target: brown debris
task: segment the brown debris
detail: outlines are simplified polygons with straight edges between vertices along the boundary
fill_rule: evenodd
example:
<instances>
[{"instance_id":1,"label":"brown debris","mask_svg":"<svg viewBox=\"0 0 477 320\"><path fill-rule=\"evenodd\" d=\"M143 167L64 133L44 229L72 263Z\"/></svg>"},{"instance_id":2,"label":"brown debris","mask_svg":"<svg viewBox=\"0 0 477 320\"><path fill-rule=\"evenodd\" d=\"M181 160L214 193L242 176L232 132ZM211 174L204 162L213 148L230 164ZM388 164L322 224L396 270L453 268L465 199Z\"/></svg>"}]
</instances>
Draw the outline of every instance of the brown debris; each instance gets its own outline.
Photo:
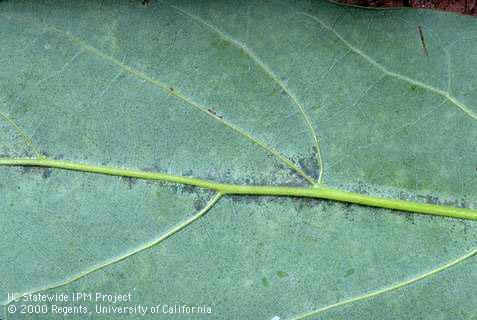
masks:
<instances>
[{"instance_id":1,"label":"brown debris","mask_svg":"<svg viewBox=\"0 0 477 320\"><path fill-rule=\"evenodd\" d=\"M441 10L459 13L467 15L477 16L477 0L338 0L335 2L339 2L352 5L377 8L381 7L385 8L396 7L405 7L424 8Z\"/></svg>"}]
</instances>

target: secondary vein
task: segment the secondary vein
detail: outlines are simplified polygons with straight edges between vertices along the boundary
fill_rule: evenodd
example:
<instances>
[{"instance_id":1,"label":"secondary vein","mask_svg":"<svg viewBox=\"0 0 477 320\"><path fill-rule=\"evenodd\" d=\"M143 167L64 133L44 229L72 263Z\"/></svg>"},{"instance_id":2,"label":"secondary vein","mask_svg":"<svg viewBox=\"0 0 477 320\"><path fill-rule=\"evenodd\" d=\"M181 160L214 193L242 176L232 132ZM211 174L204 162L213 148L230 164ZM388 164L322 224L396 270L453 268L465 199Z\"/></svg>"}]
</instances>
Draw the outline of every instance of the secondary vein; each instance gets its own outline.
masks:
<instances>
[{"instance_id":1,"label":"secondary vein","mask_svg":"<svg viewBox=\"0 0 477 320\"><path fill-rule=\"evenodd\" d=\"M25 292L21 294L17 297L18 299L29 294L33 294L49 290L57 289L66 286L94 273L101 270L116 264L140 253L150 249L156 246L190 225L202 217L219 201L223 194L218 193L213 197L212 197L206 205L198 212L172 228L157 238L151 241L125 253L117 257L112 258L104 262L98 264L76 274L70 276L66 279L59 282ZM13 300L9 300L3 303L4 306L8 305L13 302Z\"/></svg>"},{"instance_id":2,"label":"secondary vein","mask_svg":"<svg viewBox=\"0 0 477 320\"><path fill-rule=\"evenodd\" d=\"M305 12L296 12L313 20L319 24L324 28L333 34L347 47L360 56L370 64L383 72L383 73L400 80L412 84L441 96L445 98L468 116L474 120L477 120L477 113L461 102L453 96L448 92L442 90L417 80L415 80L399 73L389 70L377 61L358 48L353 45L348 41L340 34L330 26L323 22L322 20L315 16Z\"/></svg>"},{"instance_id":3,"label":"secondary vein","mask_svg":"<svg viewBox=\"0 0 477 320\"><path fill-rule=\"evenodd\" d=\"M427 272L414 277L386 287L366 293L362 295L340 301L315 310L310 311L292 318L289 320L302 320L314 317L325 312L339 307L375 297L409 286L423 280L449 269L477 255L477 249L474 248L473 250L464 255L442 265Z\"/></svg>"},{"instance_id":4,"label":"secondary vein","mask_svg":"<svg viewBox=\"0 0 477 320\"><path fill-rule=\"evenodd\" d=\"M5 114L0 111L0 118L2 118L20 135L26 144L26 145L30 147L33 153L39 158L43 157L37 146L33 143L32 138L27 134L9 117Z\"/></svg>"},{"instance_id":5,"label":"secondary vein","mask_svg":"<svg viewBox=\"0 0 477 320\"><path fill-rule=\"evenodd\" d=\"M171 86L128 65L107 54L93 46L90 45L81 39L69 32L50 25L36 23L32 21L24 19L19 19L33 24L37 24L46 29L61 35L69 41L90 53L115 65L125 71L129 74L137 78L145 81L155 86L170 95L181 100L192 107L210 117L223 125L227 128L239 134L251 142L255 144L271 154L280 161L287 167L299 175L312 185L316 183L315 179L306 173L297 165L287 157L271 146L255 137L244 129L218 116L209 110L211 109L194 100L176 89L171 90ZM0 16L11 17L0 13Z\"/></svg>"},{"instance_id":6,"label":"secondary vein","mask_svg":"<svg viewBox=\"0 0 477 320\"><path fill-rule=\"evenodd\" d=\"M244 43L234 38L222 30L206 21L200 17L189 12L181 8L171 4L165 1L161 1L186 16L196 21L205 26L214 32L237 48L241 50L261 68L287 95L300 112L312 136L316 149L316 154L320 171L319 176L318 183L322 183L324 172L324 164L318 135L309 116L305 110L305 108L294 93L290 89L276 74L269 65L268 65L251 49Z\"/></svg>"}]
</instances>

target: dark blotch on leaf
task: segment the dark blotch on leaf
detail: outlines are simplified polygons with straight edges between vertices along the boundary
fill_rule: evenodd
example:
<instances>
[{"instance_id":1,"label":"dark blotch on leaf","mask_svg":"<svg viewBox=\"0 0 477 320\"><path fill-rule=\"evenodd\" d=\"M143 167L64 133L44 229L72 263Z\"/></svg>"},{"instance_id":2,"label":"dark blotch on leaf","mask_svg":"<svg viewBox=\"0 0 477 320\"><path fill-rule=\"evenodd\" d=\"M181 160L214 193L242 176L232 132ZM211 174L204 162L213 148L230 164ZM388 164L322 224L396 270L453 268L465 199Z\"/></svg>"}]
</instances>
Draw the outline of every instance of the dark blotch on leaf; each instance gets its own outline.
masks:
<instances>
[{"instance_id":1,"label":"dark blotch on leaf","mask_svg":"<svg viewBox=\"0 0 477 320\"><path fill-rule=\"evenodd\" d=\"M318 207L322 201L322 199L306 198L294 197L290 197L295 206L295 207L298 211L303 209L305 208L309 208Z\"/></svg>"},{"instance_id":2,"label":"dark blotch on leaf","mask_svg":"<svg viewBox=\"0 0 477 320\"><path fill-rule=\"evenodd\" d=\"M261 282L264 288L265 287L269 287L269 283L266 277L262 277Z\"/></svg>"},{"instance_id":3,"label":"dark blotch on leaf","mask_svg":"<svg viewBox=\"0 0 477 320\"><path fill-rule=\"evenodd\" d=\"M211 46L218 49L225 49L231 46L231 44L228 40L224 39L221 39L211 42Z\"/></svg>"},{"instance_id":4,"label":"dark blotch on leaf","mask_svg":"<svg viewBox=\"0 0 477 320\"><path fill-rule=\"evenodd\" d=\"M52 170L51 168L42 167L34 166L22 166L21 169L22 174L33 174L40 175L45 179L49 178L51 176Z\"/></svg>"},{"instance_id":5,"label":"dark blotch on leaf","mask_svg":"<svg viewBox=\"0 0 477 320\"><path fill-rule=\"evenodd\" d=\"M436 197L429 195L427 196L426 197L426 202L430 204L437 204L438 206L439 202L439 199Z\"/></svg>"},{"instance_id":6,"label":"dark blotch on leaf","mask_svg":"<svg viewBox=\"0 0 477 320\"><path fill-rule=\"evenodd\" d=\"M348 270L347 271L345 275L345 278L350 276L354 274L355 273L355 269L352 268Z\"/></svg>"},{"instance_id":7,"label":"dark blotch on leaf","mask_svg":"<svg viewBox=\"0 0 477 320\"><path fill-rule=\"evenodd\" d=\"M194 186L190 185L183 185L178 189L182 192L191 193L196 193L198 188Z\"/></svg>"},{"instance_id":8,"label":"dark blotch on leaf","mask_svg":"<svg viewBox=\"0 0 477 320\"><path fill-rule=\"evenodd\" d=\"M138 179L129 177L121 177L121 180L127 183L129 190L130 188L131 190L136 183L137 185Z\"/></svg>"},{"instance_id":9,"label":"dark blotch on leaf","mask_svg":"<svg viewBox=\"0 0 477 320\"><path fill-rule=\"evenodd\" d=\"M342 204L346 211L345 212L345 219L350 222L354 222L355 220L354 204L345 202L340 203Z\"/></svg>"},{"instance_id":10,"label":"dark blotch on leaf","mask_svg":"<svg viewBox=\"0 0 477 320\"><path fill-rule=\"evenodd\" d=\"M403 214L406 220L412 224L415 224L415 213L405 212L403 212Z\"/></svg>"},{"instance_id":11,"label":"dark blotch on leaf","mask_svg":"<svg viewBox=\"0 0 477 320\"><path fill-rule=\"evenodd\" d=\"M273 197L267 196L247 195L230 195L226 197L236 203L247 204L253 204L259 206L269 205L271 203L276 203L282 201L288 197ZM250 215L254 214L250 211Z\"/></svg>"},{"instance_id":12,"label":"dark blotch on leaf","mask_svg":"<svg viewBox=\"0 0 477 320\"><path fill-rule=\"evenodd\" d=\"M45 178L45 179L50 177L52 172L53 171L49 168L45 169L47 170L43 170L42 177Z\"/></svg>"},{"instance_id":13,"label":"dark blotch on leaf","mask_svg":"<svg viewBox=\"0 0 477 320\"><path fill-rule=\"evenodd\" d=\"M319 179L319 171L320 171L318 158L317 155L317 148L314 146L312 150L311 154L309 154L305 155L298 159L298 163L299 165L305 173L317 180Z\"/></svg>"},{"instance_id":14,"label":"dark blotch on leaf","mask_svg":"<svg viewBox=\"0 0 477 320\"><path fill-rule=\"evenodd\" d=\"M198 211L202 210L206 205L206 199L202 198L203 197L198 196L193 202L194 209Z\"/></svg>"}]
</instances>

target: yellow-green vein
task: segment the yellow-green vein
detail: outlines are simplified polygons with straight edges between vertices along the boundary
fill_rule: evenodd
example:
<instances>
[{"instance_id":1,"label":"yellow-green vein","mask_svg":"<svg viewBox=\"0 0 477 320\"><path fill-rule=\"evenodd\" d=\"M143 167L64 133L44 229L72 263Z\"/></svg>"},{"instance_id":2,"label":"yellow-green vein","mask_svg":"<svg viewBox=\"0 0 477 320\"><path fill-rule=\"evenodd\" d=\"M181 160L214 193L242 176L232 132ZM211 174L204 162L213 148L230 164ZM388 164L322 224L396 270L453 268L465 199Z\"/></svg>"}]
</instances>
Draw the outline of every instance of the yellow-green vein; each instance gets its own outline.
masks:
<instances>
[{"instance_id":1,"label":"yellow-green vein","mask_svg":"<svg viewBox=\"0 0 477 320\"><path fill-rule=\"evenodd\" d=\"M324 164L317 131L313 126L311 119L306 112L304 107L296 96L280 78L275 73L260 57L256 55L254 51L241 42L237 40L213 25L199 17L184 10L165 1L161 1L185 15L191 18L217 33L220 37L229 42L244 53L258 65L287 95L298 108L303 117L304 120L311 133L316 149L317 159L318 157L319 173L318 182L321 183L323 179L324 169Z\"/></svg>"},{"instance_id":2,"label":"yellow-green vein","mask_svg":"<svg viewBox=\"0 0 477 320\"><path fill-rule=\"evenodd\" d=\"M41 26L66 37L71 42L85 50L121 68L130 74L140 79L152 84L171 95L183 101L197 110L204 113L215 120L221 123L226 127L236 132L244 137L248 140L257 145L274 156L289 168L304 178L308 182L311 184L315 184L316 182L313 178L305 173L302 169L289 159L280 153L279 151L253 136L245 130L224 119L210 111L209 108L197 102L183 94L177 89L171 90L172 87L140 71L135 69L111 56L88 44L79 38L70 33L52 26L42 25Z\"/></svg>"},{"instance_id":3,"label":"yellow-green vein","mask_svg":"<svg viewBox=\"0 0 477 320\"><path fill-rule=\"evenodd\" d=\"M409 279L389 286L384 288L380 289L355 297L340 301L336 303L314 310L310 311L294 317L289 320L303 320L320 314L335 308L367 299L388 293L392 291L397 290L423 280L444 271L457 265L467 260L468 259L477 255L477 248L466 254L427 272L417 276Z\"/></svg>"},{"instance_id":4,"label":"yellow-green vein","mask_svg":"<svg viewBox=\"0 0 477 320\"><path fill-rule=\"evenodd\" d=\"M116 264L142 252L150 249L155 246L156 246L199 219L205 215L218 201L222 196L222 194L218 193L207 203L207 205L197 213L169 230L165 233L157 238L139 247L129 251L117 257L114 257L106 261L100 263L76 274L72 275L61 281L28 291L18 295L17 298L27 295L60 288L66 286L103 269ZM2 303L2 305L7 305L13 302L11 299Z\"/></svg>"},{"instance_id":5,"label":"yellow-green vein","mask_svg":"<svg viewBox=\"0 0 477 320\"><path fill-rule=\"evenodd\" d=\"M4 119L11 127L13 127L22 138L27 145L31 148L33 152L38 158L42 158L43 156L39 150L35 145L32 140L30 136L25 133L12 119L5 114L1 112L0 113L0 117Z\"/></svg>"},{"instance_id":6,"label":"yellow-green vein","mask_svg":"<svg viewBox=\"0 0 477 320\"><path fill-rule=\"evenodd\" d=\"M360 56L370 64L377 68L382 72L390 76L400 80L406 82L434 93L441 96L445 98L449 101L468 116L474 120L477 120L477 113L472 110L464 104L451 95L450 93L427 84L410 78L406 76L400 74L389 70L381 64L365 53L361 50L357 48L345 39L342 35L337 32L330 26L325 23L317 17L308 13L302 12L298 12L298 14L305 16L315 21L319 24L325 29L333 34L347 47Z\"/></svg>"},{"instance_id":7,"label":"yellow-green vein","mask_svg":"<svg viewBox=\"0 0 477 320\"><path fill-rule=\"evenodd\" d=\"M344 191L328 187L322 184L311 187L303 187L244 185L224 183L190 177L179 176L160 172L152 172L109 167L84 164L67 161L43 159L0 159L0 166L37 166L77 171L116 176L121 176L142 179L157 180L189 185L210 189L222 194L251 195L303 197L325 199L356 204L409 212L464 219L477 220L477 210L416 202L404 200L376 197L353 192Z\"/></svg>"}]
</instances>

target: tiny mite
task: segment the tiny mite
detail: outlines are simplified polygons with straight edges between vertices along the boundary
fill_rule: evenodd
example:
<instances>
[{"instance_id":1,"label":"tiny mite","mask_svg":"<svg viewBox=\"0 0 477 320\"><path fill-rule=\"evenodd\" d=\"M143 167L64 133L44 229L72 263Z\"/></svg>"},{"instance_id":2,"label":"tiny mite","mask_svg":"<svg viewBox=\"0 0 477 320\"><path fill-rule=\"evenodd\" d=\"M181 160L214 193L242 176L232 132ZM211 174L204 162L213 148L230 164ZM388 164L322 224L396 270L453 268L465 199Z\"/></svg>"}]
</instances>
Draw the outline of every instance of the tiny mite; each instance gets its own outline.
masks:
<instances>
[{"instance_id":1,"label":"tiny mite","mask_svg":"<svg viewBox=\"0 0 477 320\"><path fill-rule=\"evenodd\" d=\"M212 114L217 117L221 119L223 119L223 117L219 115L213 110L209 108L210 109L207 109L210 114Z\"/></svg>"}]
</instances>

